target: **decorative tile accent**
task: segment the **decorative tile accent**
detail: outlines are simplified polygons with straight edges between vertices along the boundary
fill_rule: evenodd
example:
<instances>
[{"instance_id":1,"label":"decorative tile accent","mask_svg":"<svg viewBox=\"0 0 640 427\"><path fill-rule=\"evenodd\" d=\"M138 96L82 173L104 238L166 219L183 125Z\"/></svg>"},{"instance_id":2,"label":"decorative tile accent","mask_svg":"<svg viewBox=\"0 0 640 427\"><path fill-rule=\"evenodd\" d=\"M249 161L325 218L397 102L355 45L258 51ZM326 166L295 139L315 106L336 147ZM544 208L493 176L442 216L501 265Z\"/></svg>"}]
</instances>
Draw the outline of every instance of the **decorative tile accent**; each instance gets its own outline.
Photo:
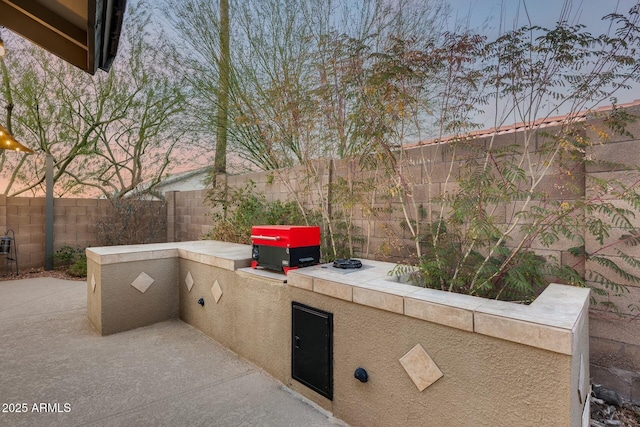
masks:
<instances>
[{"instance_id":1,"label":"decorative tile accent","mask_svg":"<svg viewBox=\"0 0 640 427\"><path fill-rule=\"evenodd\" d=\"M223 293L223 292L219 283L216 279L211 289L211 292L213 296L216 303L218 303Z\"/></svg>"},{"instance_id":2,"label":"decorative tile accent","mask_svg":"<svg viewBox=\"0 0 640 427\"><path fill-rule=\"evenodd\" d=\"M420 344L416 344L412 349L399 359L401 364L420 392L427 388L443 376L443 374L439 368Z\"/></svg>"},{"instance_id":3,"label":"decorative tile accent","mask_svg":"<svg viewBox=\"0 0 640 427\"><path fill-rule=\"evenodd\" d=\"M195 283L191 274L190 271L189 271L185 279L185 282L189 292L190 292L194 284Z\"/></svg>"},{"instance_id":4,"label":"decorative tile accent","mask_svg":"<svg viewBox=\"0 0 640 427\"><path fill-rule=\"evenodd\" d=\"M95 293L96 286L96 282L94 273L92 273L91 280L92 292Z\"/></svg>"},{"instance_id":5,"label":"decorative tile accent","mask_svg":"<svg viewBox=\"0 0 640 427\"><path fill-rule=\"evenodd\" d=\"M131 283L131 285L142 293L144 293L151 285L155 280L147 274L143 272Z\"/></svg>"}]
</instances>

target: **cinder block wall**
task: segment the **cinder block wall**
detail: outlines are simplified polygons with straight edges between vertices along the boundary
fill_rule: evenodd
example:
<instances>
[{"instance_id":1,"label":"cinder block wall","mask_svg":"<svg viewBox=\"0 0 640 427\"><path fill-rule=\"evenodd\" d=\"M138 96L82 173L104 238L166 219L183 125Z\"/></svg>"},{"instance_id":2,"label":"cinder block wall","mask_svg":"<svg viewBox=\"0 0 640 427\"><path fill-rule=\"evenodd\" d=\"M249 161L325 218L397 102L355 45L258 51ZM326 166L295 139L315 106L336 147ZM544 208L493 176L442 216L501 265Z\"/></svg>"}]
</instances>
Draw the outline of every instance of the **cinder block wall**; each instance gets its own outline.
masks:
<instances>
[{"instance_id":1,"label":"cinder block wall","mask_svg":"<svg viewBox=\"0 0 640 427\"><path fill-rule=\"evenodd\" d=\"M640 293L640 285L628 281L627 290L612 299L622 310L623 316L592 309L591 324L591 367L594 381L617 390L625 396L640 403ZM402 226L403 216L400 203L381 190L389 181L382 171L362 170L357 163L339 160L331 172L331 182L348 178L356 182L373 181L377 183L370 191L364 203L356 203L350 212L354 224L365 243L356 246L356 255L365 258L394 261L410 255L415 245L407 228ZM640 174L637 170L625 168L615 164L640 165L640 123L636 122L627 127L631 135L615 136L606 144L600 144L596 128L602 128L602 121L591 119L585 133L594 143L585 153L593 159L605 161L607 165L589 165L586 169L574 170L571 176L560 174L558 169L552 169L540 184L540 189L546 190L556 199L572 199L577 196L584 196L588 199L593 196L590 177L621 181L629 185L640 186ZM464 169L464 160L453 155L448 144L416 147L406 152L403 174L407 177L411 200L410 207L432 208L434 214L438 214L438 207L430 204L434 197L458 190L455 180ZM253 181L258 192L263 192L268 200L292 200L296 197L309 206L319 206L327 196L327 184L330 176L327 162L316 164L317 184L303 179L307 172L300 169L260 172L227 177L229 187L241 188ZM168 227L175 229L168 241L186 241L200 239L211 227L212 219L204 215L215 207L204 203L204 191L174 193L172 197L175 201L168 214L175 222ZM566 251L568 242L561 240L547 247L535 241L531 247L541 255L553 256L564 264L574 266L576 259ZM516 203L496 209L495 217L507 225L520 206ZM493 145L520 143L523 136L516 132L497 136ZM640 246L624 248L627 253L640 259ZM596 250L599 244L589 237L586 242L587 250ZM629 113L640 117L640 106L627 109ZM617 240L622 230L613 230L611 239ZM410 209L409 213L414 220L420 215ZM615 259L617 255L612 248L607 254ZM478 140L480 144L488 144L487 138ZM624 205L620 200L612 200L615 205ZM640 216L633 221L640 228ZM591 268L587 265L576 268Z\"/></svg>"},{"instance_id":2,"label":"cinder block wall","mask_svg":"<svg viewBox=\"0 0 640 427\"><path fill-rule=\"evenodd\" d=\"M594 382L616 390L620 393L640 404L640 285L632 281L625 281L626 290L621 290L618 296L610 298L622 312L623 317L603 310L592 310L590 322L590 345L591 375ZM622 164L631 165L637 168L640 163L640 122L635 122L628 127L631 135L615 136L608 144L592 146L589 154L594 158L611 162L604 167L600 165L590 165L587 169L587 175L607 180L613 184L616 179L637 190L640 183L640 174L637 169L625 168ZM617 262L621 260L615 249L617 246L630 256L640 259L640 246L624 245L617 244L601 252ZM623 231L614 229L610 237L605 242L605 246L616 243ZM592 238L587 238L586 245L588 251L593 251L604 246ZM620 200L610 200L613 204L619 207L631 208L628 204ZM586 198L594 197L593 189L587 181ZM632 220L633 227L640 227L640 216ZM640 117L640 108L636 107L628 112ZM633 269L634 274L639 274L640 270ZM597 266L586 265L597 270ZM603 299L595 294L595 298Z\"/></svg>"},{"instance_id":3,"label":"cinder block wall","mask_svg":"<svg viewBox=\"0 0 640 427\"><path fill-rule=\"evenodd\" d=\"M384 171L364 169L356 160L335 160L330 168L327 161L318 161L311 172L301 167L284 170L254 172L227 176L227 186L237 189L252 185L256 194L264 194L267 200L296 201L308 208L317 209L327 204L330 181L339 190L333 189L331 209L333 213L339 212L355 226L354 233L358 238L354 245L355 255L365 258L389 261L402 261L413 256L416 244L406 223L402 204L397 196L392 196L389 188L393 187L397 176L390 177ZM441 205L433 200L445 194L452 194L459 188L456 181L465 165L465 153L452 155L449 144L434 144L412 148L406 151L401 172L406 188L405 207L409 218L421 226L425 223L425 212L430 211L433 218L442 215ZM201 239L212 227L211 214L219 208L206 198L206 190L195 191L171 192L167 194L168 230L167 241L188 241ZM547 190L553 199L571 199L584 194L584 173L579 171L570 177L561 175L557 168L549 171L539 185L538 190ZM532 248L542 255L552 256L567 263L574 261L566 251L566 242L560 241L546 248L539 242L533 242ZM493 212L497 224L510 224L522 202L515 202L498 208ZM495 137L494 146L512 144L519 142L519 134L511 133ZM356 183L355 186L364 189L360 195L339 194L347 181ZM481 139L477 143L488 144L488 139Z\"/></svg>"},{"instance_id":4,"label":"cinder block wall","mask_svg":"<svg viewBox=\"0 0 640 427\"><path fill-rule=\"evenodd\" d=\"M4 234L9 229L14 230L18 251L18 260L20 269L45 267L45 197L12 197L0 196L0 234ZM54 252L64 246L70 246L74 248L83 248L99 245L96 227L98 221L110 217L110 204L109 200L70 198L55 198L54 203ZM166 234L163 229L153 242L163 241ZM4 273L7 268L6 263L0 261L0 274ZM147 203L160 204L163 202L144 202Z\"/></svg>"},{"instance_id":5,"label":"cinder block wall","mask_svg":"<svg viewBox=\"0 0 640 427\"><path fill-rule=\"evenodd\" d=\"M199 240L210 228L211 220L208 214L213 208L206 203L206 190L186 191L188 192L174 191L169 192L165 195L167 204L167 242Z\"/></svg>"},{"instance_id":6,"label":"cinder block wall","mask_svg":"<svg viewBox=\"0 0 640 427\"><path fill-rule=\"evenodd\" d=\"M37 198L5 197L6 205L6 220L5 218L6 229L12 229L15 233L18 255L19 268L22 269L27 267L44 266L45 256L44 246L45 240L45 198Z\"/></svg>"},{"instance_id":7,"label":"cinder block wall","mask_svg":"<svg viewBox=\"0 0 640 427\"><path fill-rule=\"evenodd\" d=\"M71 199L62 198L54 200L54 251L65 245L73 247L79 246L82 247L91 246L97 244L97 240L95 230L95 224L96 220L104 218L108 213L109 203L107 200L87 199Z\"/></svg>"},{"instance_id":8,"label":"cinder block wall","mask_svg":"<svg viewBox=\"0 0 640 427\"><path fill-rule=\"evenodd\" d=\"M7 215L6 196L2 195L0 195L0 231L4 231L6 228Z\"/></svg>"}]
</instances>

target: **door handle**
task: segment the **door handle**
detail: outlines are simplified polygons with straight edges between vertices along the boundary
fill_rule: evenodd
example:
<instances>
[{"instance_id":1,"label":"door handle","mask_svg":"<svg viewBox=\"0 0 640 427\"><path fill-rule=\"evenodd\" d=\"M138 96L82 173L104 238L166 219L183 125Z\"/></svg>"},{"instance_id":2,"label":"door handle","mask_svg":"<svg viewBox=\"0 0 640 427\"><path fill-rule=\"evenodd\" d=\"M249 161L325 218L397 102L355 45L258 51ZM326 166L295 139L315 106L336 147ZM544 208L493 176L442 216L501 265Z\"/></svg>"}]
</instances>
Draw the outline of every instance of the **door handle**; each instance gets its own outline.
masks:
<instances>
[{"instance_id":1,"label":"door handle","mask_svg":"<svg viewBox=\"0 0 640 427\"><path fill-rule=\"evenodd\" d=\"M280 236L273 236L255 235L251 235L250 238L256 240L260 239L261 240L278 241L281 239Z\"/></svg>"},{"instance_id":2,"label":"door handle","mask_svg":"<svg viewBox=\"0 0 640 427\"><path fill-rule=\"evenodd\" d=\"M295 336L294 339L294 344L296 349L300 349L300 338L297 336Z\"/></svg>"}]
</instances>

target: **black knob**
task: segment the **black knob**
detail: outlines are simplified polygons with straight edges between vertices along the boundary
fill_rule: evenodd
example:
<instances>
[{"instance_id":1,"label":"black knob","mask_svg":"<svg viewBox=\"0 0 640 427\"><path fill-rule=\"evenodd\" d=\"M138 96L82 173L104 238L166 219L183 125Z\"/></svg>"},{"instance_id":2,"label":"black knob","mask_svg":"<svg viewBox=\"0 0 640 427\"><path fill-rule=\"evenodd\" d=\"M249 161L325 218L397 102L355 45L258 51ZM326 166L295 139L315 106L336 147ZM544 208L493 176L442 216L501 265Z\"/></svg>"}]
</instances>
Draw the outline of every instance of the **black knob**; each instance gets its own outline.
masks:
<instances>
[{"instance_id":1,"label":"black knob","mask_svg":"<svg viewBox=\"0 0 640 427\"><path fill-rule=\"evenodd\" d=\"M355 370L354 377L363 383L366 383L368 380L368 376L367 371L363 368L358 368Z\"/></svg>"},{"instance_id":2,"label":"black knob","mask_svg":"<svg viewBox=\"0 0 640 427\"><path fill-rule=\"evenodd\" d=\"M205 304L205 302L203 298L201 298L196 302L202 306L206 305Z\"/></svg>"}]
</instances>

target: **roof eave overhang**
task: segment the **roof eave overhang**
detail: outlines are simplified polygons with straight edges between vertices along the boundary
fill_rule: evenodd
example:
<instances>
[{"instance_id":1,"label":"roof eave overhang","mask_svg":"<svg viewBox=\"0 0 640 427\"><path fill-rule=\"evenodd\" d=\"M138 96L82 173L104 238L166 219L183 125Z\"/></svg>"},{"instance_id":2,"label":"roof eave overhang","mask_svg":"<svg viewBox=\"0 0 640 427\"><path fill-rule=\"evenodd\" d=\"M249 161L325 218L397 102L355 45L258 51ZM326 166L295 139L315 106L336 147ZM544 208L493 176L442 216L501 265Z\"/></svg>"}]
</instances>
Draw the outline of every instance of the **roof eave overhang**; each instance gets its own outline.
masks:
<instances>
[{"instance_id":1,"label":"roof eave overhang","mask_svg":"<svg viewBox=\"0 0 640 427\"><path fill-rule=\"evenodd\" d=\"M93 40L93 46L89 49L93 54L93 70L101 69L105 71L109 70L115 58L117 53L126 5L126 0L95 0L90 2L95 9L94 12L89 14L89 22L93 17L93 24L88 27L93 29L93 33L89 40Z\"/></svg>"},{"instance_id":2,"label":"roof eave overhang","mask_svg":"<svg viewBox=\"0 0 640 427\"><path fill-rule=\"evenodd\" d=\"M86 72L93 74L99 69L108 71L116 55L126 6L126 0L87 0L87 17L82 29L41 3L33 0L0 0L0 25L5 27L20 35Z\"/></svg>"}]
</instances>

